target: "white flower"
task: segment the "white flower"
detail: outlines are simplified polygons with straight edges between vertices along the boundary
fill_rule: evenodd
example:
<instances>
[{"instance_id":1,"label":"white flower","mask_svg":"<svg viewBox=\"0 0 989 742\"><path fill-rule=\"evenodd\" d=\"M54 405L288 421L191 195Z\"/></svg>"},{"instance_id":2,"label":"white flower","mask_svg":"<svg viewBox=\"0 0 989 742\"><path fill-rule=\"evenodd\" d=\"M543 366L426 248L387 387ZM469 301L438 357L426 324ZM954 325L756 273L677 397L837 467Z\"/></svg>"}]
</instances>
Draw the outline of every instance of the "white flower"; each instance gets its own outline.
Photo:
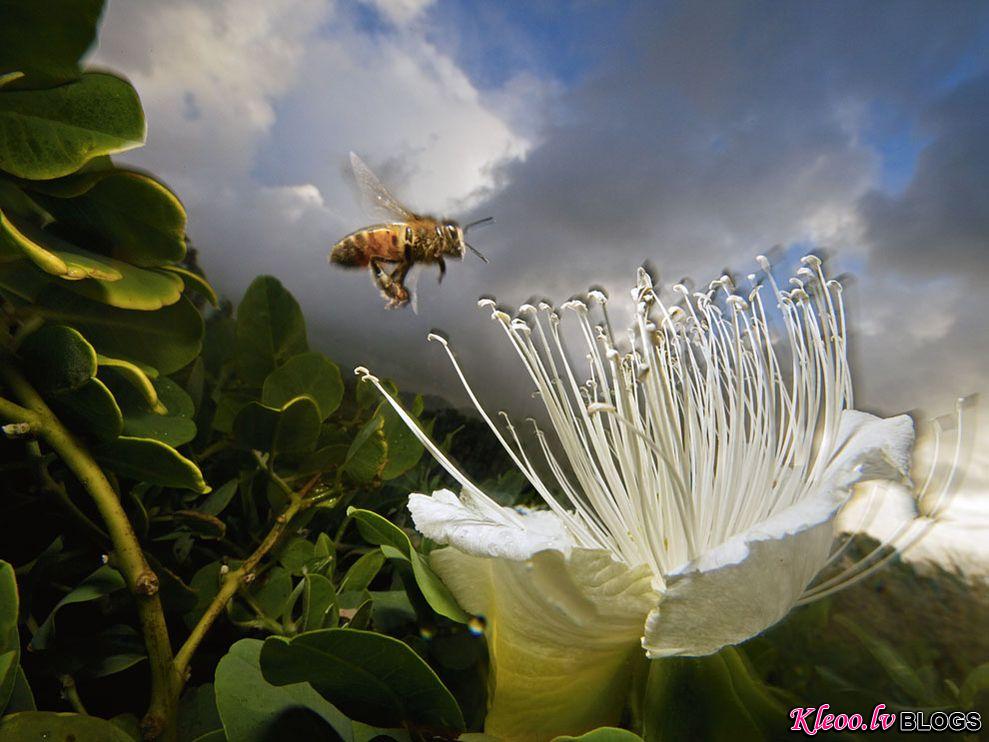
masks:
<instances>
[{"instance_id":1,"label":"white flower","mask_svg":"<svg viewBox=\"0 0 989 742\"><path fill-rule=\"evenodd\" d=\"M449 548L433 551L430 561L465 609L486 619L492 670L487 732L508 739L544 739L617 721L633 666L642 656L705 655L752 637L782 619L795 605L827 594L869 573L888 553L880 549L845 572L811 588L813 581L837 556L835 520L856 483L866 480L907 481L914 435L910 417L879 418L853 409L841 285L825 277L819 258L808 256L788 292L780 290L760 255L774 300L767 308L755 276L748 298L738 295L728 276L714 282L701 294L675 285L673 303L663 301L643 270L632 293L636 310L626 349L618 349L601 291L562 306L575 317L589 365L582 379L571 364L558 312L547 304L522 306L514 319L485 299L535 386L556 437L551 441L536 427L542 474L509 421L503 433L481 406L445 340L439 337L476 408L547 506L544 511L501 507L462 474L364 368L358 372L377 386L463 489L460 497L447 490L409 496L409 507L418 531ZM592 320L592 307L600 307L600 320Z\"/></svg>"}]
</instances>

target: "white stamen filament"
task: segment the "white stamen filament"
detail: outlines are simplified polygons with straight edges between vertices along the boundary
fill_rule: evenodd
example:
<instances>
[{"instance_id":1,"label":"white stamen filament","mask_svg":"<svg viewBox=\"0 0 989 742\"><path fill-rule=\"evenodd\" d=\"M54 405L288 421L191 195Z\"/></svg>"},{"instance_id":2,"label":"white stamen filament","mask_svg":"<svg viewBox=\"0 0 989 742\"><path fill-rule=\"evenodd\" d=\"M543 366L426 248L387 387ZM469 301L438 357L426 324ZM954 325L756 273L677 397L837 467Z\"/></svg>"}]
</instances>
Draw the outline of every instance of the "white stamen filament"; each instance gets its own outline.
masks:
<instances>
[{"instance_id":1,"label":"white stamen filament","mask_svg":"<svg viewBox=\"0 0 989 742\"><path fill-rule=\"evenodd\" d=\"M632 293L635 315L626 352L618 350L603 292L590 292L587 303L571 299L560 308L574 315L588 362L588 379L578 378L560 328L562 318L550 304L524 305L514 320L489 298L478 302L502 328L533 383L557 438L552 446L538 426L534 434L551 479L539 474L510 421L506 438L478 400L447 341L437 335L468 395L492 432L547 506L562 519L576 546L606 549L627 566L649 565L659 589L673 570L817 492L834 455L842 412L852 409L852 387L847 355L845 310L840 283L826 278L819 258L808 255L786 292L775 282L768 259L758 256L776 300L778 316L770 321L756 277L746 299L726 275L693 295L684 285L674 285L675 303L663 302L643 269ZM889 547L909 548L931 527L953 489L961 442L959 407L959 438L951 471L921 528L914 519L855 565L805 591L801 603L810 602L860 580L889 560ZM484 514L503 520L507 513L457 470L414 420L365 368L356 372L375 385L444 468L463 486L465 499ZM929 475L916 500L926 497L933 479ZM600 309L602 320L594 325L589 304ZM844 552L844 545L832 553L831 564Z\"/></svg>"}]
</instances>

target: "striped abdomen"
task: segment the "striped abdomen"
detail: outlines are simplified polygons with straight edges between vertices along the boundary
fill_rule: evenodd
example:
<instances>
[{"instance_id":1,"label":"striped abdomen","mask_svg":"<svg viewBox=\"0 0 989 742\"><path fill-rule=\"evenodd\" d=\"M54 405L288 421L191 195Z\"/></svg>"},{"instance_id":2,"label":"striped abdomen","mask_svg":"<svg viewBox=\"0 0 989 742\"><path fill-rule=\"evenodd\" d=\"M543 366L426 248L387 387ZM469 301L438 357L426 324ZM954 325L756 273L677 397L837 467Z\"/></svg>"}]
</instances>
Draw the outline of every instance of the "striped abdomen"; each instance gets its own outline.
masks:
<instances>
[{"instance_id":1,"label":"striped abdomen","mask_svg":"<svg viewBox=\"0 0 989 742\"><path fill-rule=\"evenodd\" d=\"M344 266L355 267L366 267L372 258L379 258L385 261L396 262L403 260L405 253L405 245L406 225L402 224L382 225L367 228L348 235L335 244L330 255L330 261Z\"/></svg>"}]
</instances>

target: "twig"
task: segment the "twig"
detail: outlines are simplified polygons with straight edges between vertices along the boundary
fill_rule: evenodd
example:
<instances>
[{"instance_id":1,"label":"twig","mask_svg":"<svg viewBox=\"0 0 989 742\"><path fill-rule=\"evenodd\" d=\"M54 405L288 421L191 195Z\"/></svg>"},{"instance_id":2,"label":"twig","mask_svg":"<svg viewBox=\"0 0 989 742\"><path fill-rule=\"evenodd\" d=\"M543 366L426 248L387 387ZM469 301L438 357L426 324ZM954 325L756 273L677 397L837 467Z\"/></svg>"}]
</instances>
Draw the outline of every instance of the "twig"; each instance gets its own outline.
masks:
<instances>
[{"instance_id":1,"label":"twig","mask_svg":"<svg viewBox=\"0 0 989 742\"><path fill-rule=\"evenodd\" d=\"M274 525L253 553L236 569L227 574L217 594L211 602L175 656L174 665L180 688L185 682L191 659L208 632L227 604L255 571L262 558L275 546L296 514L311 504L306 498L321 476L317 474L297 493L290 491L290 501L284 511L277 517Z\"/></svg>"},{"instance_id":2,"label":"twig","mask_svg":"<svg viewBox=\"0 0 989 742\"><path fill-rule=\"evenodd\" d=\"M75 712L84 715L89 715L79 695L77 687L74 678L68 674L62 674L59 677L65 697Z\"/></svg>"},{"instance_id":3,"label":"twig","mask_svg":"<svg viewBox=\"0 0 989 742\"><path fill-rule=\"evenodd\" d=\"M117 495L100 466L96 463L86 446L64 427L34 388L14 366L9 357L0 356L0 375L22 405L0 398L0 417L16 422L26 422L61 458L92 498L106 526L120 569L135 600L148 655L151 674L151 703L142 724L146 737L162 737L169 742L176 739L177 692L173 692L174 682L171 645L158 590L158 579L145 560L139 541Z\"/></svg>"}]
</instances>

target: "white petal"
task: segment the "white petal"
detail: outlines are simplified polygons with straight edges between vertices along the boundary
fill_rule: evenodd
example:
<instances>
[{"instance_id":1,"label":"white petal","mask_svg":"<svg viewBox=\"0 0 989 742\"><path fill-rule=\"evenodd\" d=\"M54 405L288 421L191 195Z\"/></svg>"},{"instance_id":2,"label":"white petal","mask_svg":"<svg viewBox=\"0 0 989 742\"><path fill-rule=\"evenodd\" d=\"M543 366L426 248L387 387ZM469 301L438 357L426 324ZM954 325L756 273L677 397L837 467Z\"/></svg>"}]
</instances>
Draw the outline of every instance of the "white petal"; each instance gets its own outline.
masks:
<instances>
[{"instance_id":1,"label":"white petal","mask_svg":"<svg viewBox=\"0 0 989 742\"><path fill-rule=\"evenodd\" d=\"M650 657L710 654L727 645L743 642L778 622L787 614L828 559L833 541L835 516L848 497L852 484L865 479L886 478L903 479L908 468L913 438L912 420L906 416L884 419L856 411L847 411L841 419L834 454L816 493L734 537L681 568L669 578L661 604L649 614L643 645Z\"/></svg>"},{"instance_id":2,"label":"white petal","mask_svg":"<svg viewBox=\"0 0 989 742\"><path fill-rule=\"evenodd\" d=\"M710 655L725 646L744 641L774 624L786 615L828 558L834 536L833 521L841 502L829 494L823 494L794 505L707 553L670 578L660 605L649 614L642 644L651 658L678 655Z\"/></svg>"},{"instance_id":3,"label":"white petal","mask_svg":"<svg viewBox=\"0 0 989 742\"><path fill-rule=\"evenodd\" d=\"M651 574L645 566L632 570L615 561L607 551L572 548L569 557L556 550L541 551L525 561L473 556L454 548L444 548L431 553L431 564L466 610L485 617L491 667L489 708L484 731L499 738L515 740L546 740L562 734L576 734L619 721L635 663L641 661L640 639L644 618L659 598L651 586Z\"/></svg>"},{"instance_id":4,"label":"white petal","mask_svg":"<svg viewBox=\"0 0 989 742\"><path fill-rule=\"evenodd\" d=\"M513 560L524 560L541 551L554 549L568 555L574 543L561 521L553 512L543 510L498 508L506 513L505 518L499 518L497 512L482 512L467 500L462 500L449 490L439 490L428 496L421 494L410 494L408 506L417 530L436 542L455 546L466 553L478 556L502 557ZM506 517L510 513L516 517Z\"/></svg>"},{"instance_id":5,"label":"white petal","mask_svg":"<svg viewBox=\"0 0 989 742\"><path fill-rule=\"evenodd\" d=\"M825 480L831 480L830 485L834 487L846 488L858 481L873 479L907 480L914 441L913 421L908 415L902 415L886 419L856 410L847 410L842 414L834 448L834 453L826 471Z\"/></svg>"}]
</instances>

